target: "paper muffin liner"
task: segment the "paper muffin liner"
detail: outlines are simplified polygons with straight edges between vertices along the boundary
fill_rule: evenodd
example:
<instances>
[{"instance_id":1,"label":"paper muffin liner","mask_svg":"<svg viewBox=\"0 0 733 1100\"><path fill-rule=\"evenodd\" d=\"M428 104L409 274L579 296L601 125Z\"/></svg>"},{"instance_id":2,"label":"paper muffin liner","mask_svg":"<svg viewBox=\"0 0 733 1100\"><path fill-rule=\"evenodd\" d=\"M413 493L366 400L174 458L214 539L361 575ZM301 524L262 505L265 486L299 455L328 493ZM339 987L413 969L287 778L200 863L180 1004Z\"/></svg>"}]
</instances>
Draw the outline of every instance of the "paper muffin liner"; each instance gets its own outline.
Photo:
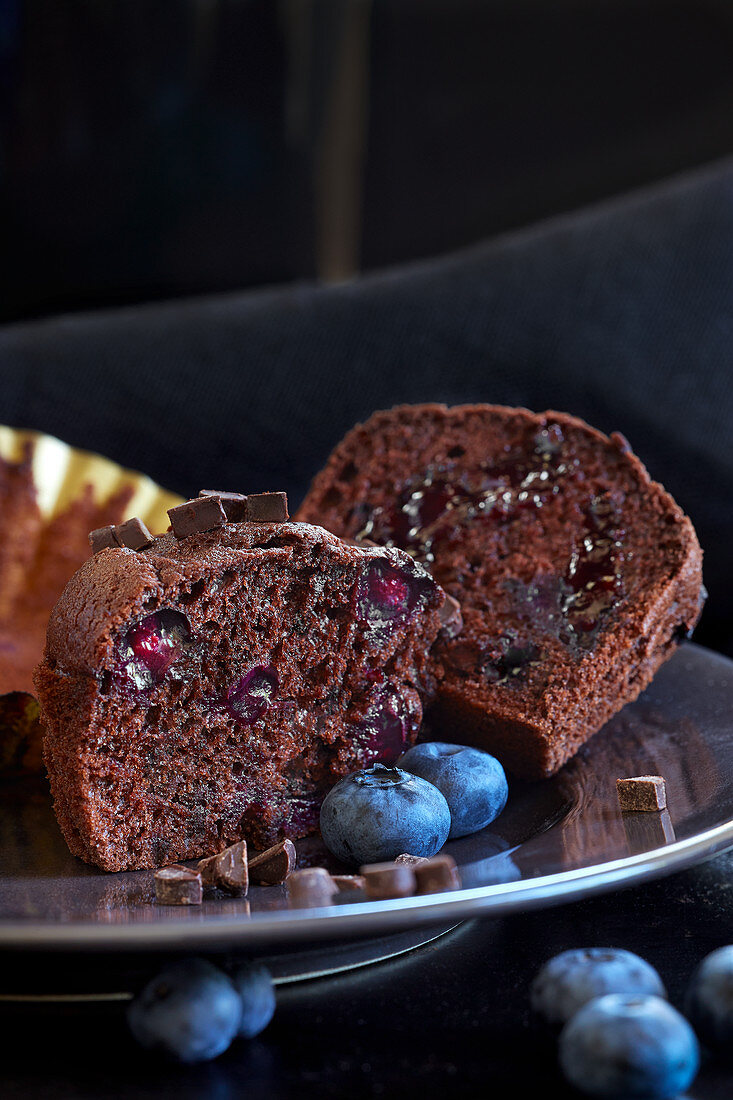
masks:
<instances>
[{"instance_id":1,"label":"paper muffin liner","mask_svg":"<svg viewBox=\"0 0 733 1100\"><path fill-rule=\"evenodd\" d=\"M168 509L182 502L180 497L163 489L145 475L122 467L99 455L73 448L56 438L34 431L20 430L0 425L0 776L39 772L41 768L41 733L30 674L42 656L47 620L68 579L91 553L87 534L93 529L138 515L155 535L168 529Z\"/></svg>"}]
</instances>

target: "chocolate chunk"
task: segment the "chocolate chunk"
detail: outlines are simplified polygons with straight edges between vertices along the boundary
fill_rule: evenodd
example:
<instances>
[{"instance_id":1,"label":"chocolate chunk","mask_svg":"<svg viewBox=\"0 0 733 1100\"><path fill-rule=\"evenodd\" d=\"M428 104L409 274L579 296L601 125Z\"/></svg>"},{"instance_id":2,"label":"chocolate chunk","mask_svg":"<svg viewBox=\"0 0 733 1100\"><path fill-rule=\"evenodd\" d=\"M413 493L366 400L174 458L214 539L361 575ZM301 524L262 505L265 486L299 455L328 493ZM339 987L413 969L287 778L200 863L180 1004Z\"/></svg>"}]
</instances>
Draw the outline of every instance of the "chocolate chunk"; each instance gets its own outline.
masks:
<instances>
[{"instance_id":1,"label":"chocolate chunk","mask_svg":"<svg viewBox=\"0 0 733 1100\"><path fill-rule=\"evenodd\" d=\"M242 840L213 856L207 857L199 862L198 869L204 884L217 887L235 895L243 895L247 893L249 882L247 851L246 841Z\"/></svg>"},{"instance_id":2,"label":"chocolate chunk","mask_svg":"<svg viewBox=\"0 0 733 1100\"><path fill-rule=\"evenodd\" d=\"M395 861L363 866L359 869L365 883L364 890L368 900L375 900L406 897L414 895L416 891L416 875L413 866Z\"/></svg>"},{"instance_id":3,"label":"chocolate chunk","mask_svg":"<svg viewBox=\"0 0 733 1100\"><path fill-rule=\"evenodd\" d=\"M460 603L453 597L447 594L445 600L439 611L439 617L441 624L441 631L446 637L451 639L456 637L461 631L463 626L463 622Z\"/></svg>"},{"instance_id":4,"label":"chocolate chunk","mask_svg":"<svg viewBox=\"0 0 733 1100\"><path fill-rule=\"evenodd\" d=\"M400 854L402 855L397 856L394 862L400 864L405 864L413 866L427 862L427 857L420 857L406 853Z\"/></svg>"},{"instance_id":5,"label":"chocolate chunk","mask_svg":"<svg viewBox=\"0 0 733 1100\"><path fill-rule=\"evenodd\" d=\"M247 505L248 499L246 495L238 493L213 490L200 490L199 497L210 498L214 498L220 501L229 522L243 522L247 520Z\"/></svg>"},{"instance_id":6,"label":"chocolate chunk","mask_svg":"<svg viewBox=\"0 0 733 1100\"><path fill-rule=\"evenodd\" d=\"M181 865L174 865L158 870L154 875L155 894L157 903L171 905L198 905L202 903L202 877L198 872Z\"/></svg>"},{"instance_id":7,"label":"chocolate chunk","mask_svg":"<svg viewBox=\"0 0 733 1100\"><path fill-rule=\"evenodd\" d=\"M94 555L105 548L115 548L120 546L121 544L117 536L115 525L109 525L89 532L88 539Z\"/></svg>"},{"instance_id":8,"label":"chocolate chunk","mask_svg":"<svg viewBox=\"0 0 733 1100\"><path fill-rule=\"evenodd\" d=\"M214 497L197 497L167 511L175 537L181 539L197 533L214 529L226 525L227 517L221 501Z\"/></svg>"},{"instance_id":9,"label":"chocolate chunk","mask_svg":"<svg viewBox=\"0 0 733 1100\"><path fill-rule=\"evenodd\" d=\"M660 776L640 776L616 780L616 787L619 804L622 811L659 811L666 809L666 786L664 778Z\"/></svg>"},{"instance_id":10,"label":"chocolate chunk","mask_svg":"<svg viewBox=\"0 0 733 1100\"><path fill-rule=\"evenodd\" d=\"M312 867L293 872L287 880L289 903L292 908L307 908L327 906L331 904L334 897L338 890L331 876L325 868L319 867Z\"/></svg>"},{"instance_id":11,"label":"chocolate chunk","mask_svg":"<svg viewBox=\"0 0 733 1100\"><path fill-rule=\"evenodd\" d=\"M365 884L365 878L361 875L333 875L332 879L340 892L360 892L364 890Z\"/></svg>"},{"instance_id":12,"label":"chocolate chunk","mask_svg":"<svg viewBox=\"0 0 733 1100\"><path fill-rule=\"evenodd\" d=\"M249 495L247 499L247 519L251 522L283 522L288 520L289 516L287 502L287 494L283 492L268 492L268 493Z\"/></svg>"},{"instance_id":13,"label":"chocolate chunk","mask_svg":"<svg viewBox=\"0 0 733 1100\"><path fill-rule=\"evenodd\" d=\"M418 894L426 894L449 890L459 889L461 885L455 861L450 855L439 855L427 860L414 868Z\"/></svg>"},{"instance_id":14,"label":"chocolate chunk","mask_svg":"<svg viewBox=\"0 0 733 1100\"><path fill-rule=\"evenodd\" d=\"M115 527L115 534L122 546L135 550L141 550L151 545L153 541L153 536L143 521L138 517L134 517Z\"/></svg>"},{"instance_id":15,"label":"chocolate chunk","mask_svg":"<svg viewBox=\"0 0 733 1100\"><path fill-rule=\"evenodd\" d=\"M255 883L263 885L277 885L283 883L294 870L296 858L296 850L292 840L285 839L278 844L252 857L249 863L250 878Z\"/></svg>"}]
</instances>

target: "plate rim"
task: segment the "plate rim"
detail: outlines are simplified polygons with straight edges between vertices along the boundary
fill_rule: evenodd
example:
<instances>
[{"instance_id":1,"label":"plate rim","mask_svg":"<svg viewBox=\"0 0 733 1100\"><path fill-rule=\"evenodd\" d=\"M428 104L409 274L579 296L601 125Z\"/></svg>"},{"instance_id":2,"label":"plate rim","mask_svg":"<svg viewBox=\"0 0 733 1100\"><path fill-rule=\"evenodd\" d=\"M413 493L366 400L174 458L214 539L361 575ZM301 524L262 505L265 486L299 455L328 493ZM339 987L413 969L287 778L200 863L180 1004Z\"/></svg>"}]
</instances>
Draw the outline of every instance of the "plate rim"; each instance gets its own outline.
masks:
<instances>
[{"instance_id":1,"label":"plate rim","mask_svg":"<svg viewBox=\"0 0 733 1100\"><path fill-rule=\"evenodd\" d=\"M0 923L0 948L70 951L139 950L184 950L196 947L227 949L234 946L292 943L296 926L299 940L383 935L409 921L410 925L425 924L504 916L513 912L578 900L614 887L632 886L697 864L733 848L733 818L703 832L650 851L567 871L510 882L400 899L343 904L322 908L282 910L239 917L210 915L199 923L102 925L80 920L57 924L21 922Z\"/></svg>"},{"instance_id":2,"label":"plate rim","mask_svg":"<svg viewBox=\"0 0 733 1100\"><path fill-rule=\"evenodd\" d=\"M199 920L103 924L86 919L65 921L0 920L0 950L75 952L222 950L250 947L257 950L314 941L374 937L420 925L453 923L475 918L492 918L570 902L606 891L636 885L693 866L733 848L733 817L692 835L646 851L522 879L408 898L340 903L332 906L306 909L269 910L238 916L202 913ZM733 661L724 655L692 642L684 647L733 672Z\"/></svg>"}]
</instances>

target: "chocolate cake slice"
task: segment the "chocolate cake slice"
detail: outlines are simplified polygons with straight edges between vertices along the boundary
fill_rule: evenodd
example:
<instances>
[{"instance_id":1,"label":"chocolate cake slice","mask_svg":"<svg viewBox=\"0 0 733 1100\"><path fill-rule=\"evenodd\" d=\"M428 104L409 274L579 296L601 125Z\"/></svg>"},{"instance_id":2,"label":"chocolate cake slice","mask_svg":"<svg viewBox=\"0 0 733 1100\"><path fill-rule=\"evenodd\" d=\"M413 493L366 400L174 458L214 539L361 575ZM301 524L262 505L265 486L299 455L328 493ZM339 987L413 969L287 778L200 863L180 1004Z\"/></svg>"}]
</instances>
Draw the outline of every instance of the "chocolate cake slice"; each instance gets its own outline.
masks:
<instances>
[{"instance_id":1,"label":"chocolate cake slice","mask_svg":"<svg viewBox=\"0 0 733 1100\"><path fill-rule=\"evenodd\" d=\"M485 405L466 406L418 405L378 413L346 435L317 475L297 517L321 524L337 534L408 550L461 605L464 628L454 639L443 634L432 653L432 671L438 681L437 699L429 716L441 738L475 744L496 754L509 769L526 778L551 775L622 706L636 697L698 619L702 603L701 552L692 524L664 489L653 481L620 434L607 437L572 416Z\"/></svg>"},{"instance_id":2,"label":"chocolate cake slice","mask_svg":"<svg viewBox=\"0 0 733 1100\"><path fill-rule=\"evenodd\" d=\"M243 837L260 849L282 837L299 838L316 829L320 801L339 777L376 761L393 762L416 737L422 714L420 693L430 688L427 654L439 630L444 595L425 570L401 550L349 546L317 526L287 522L227 522L224 495L209 494L172 512L173 530L139 551L112 545L101 550L72 577L51 616L44 659L34 675L45 729L45 757L58 820L72 853L107 870L153 867L216 852ZM94 533L96 544L116 539L118 529ZM212 530L195 530L202 522L223 524Z\"/></svg>"}]
</instances>

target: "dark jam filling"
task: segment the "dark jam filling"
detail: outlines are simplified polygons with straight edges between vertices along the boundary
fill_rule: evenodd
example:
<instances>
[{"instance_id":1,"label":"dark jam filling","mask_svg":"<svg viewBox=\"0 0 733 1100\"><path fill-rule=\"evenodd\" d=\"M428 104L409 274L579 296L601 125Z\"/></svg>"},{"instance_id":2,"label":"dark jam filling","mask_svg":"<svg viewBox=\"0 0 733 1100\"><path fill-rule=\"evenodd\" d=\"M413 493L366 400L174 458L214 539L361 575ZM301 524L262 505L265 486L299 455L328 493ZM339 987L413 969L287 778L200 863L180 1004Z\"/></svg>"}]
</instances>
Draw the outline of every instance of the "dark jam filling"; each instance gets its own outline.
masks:
<instances>
[{"instance_id":1,"label":"dark jam filling","mask_svg":"<svg viewBox=\"0 0 733 1100\"><path fill-rule=\"evenodd\" d=\"M623 544L624 531L620 523L619 510L609 495L593 498L586 512L588 530L580 545L574 549L564 578L565 594L562 600L561 609L566 630L560 633L560 639L568 644L573 642L582 649L591 648L611 611L616 607L624 595L622 570L624 561Z\"/></svg>"},{"instance_id":2,"label":"dark jam filling","mask_svg":"<svg viewBox=\"0 0 733 1100\"><path fill-rule=\"evenodd\" d=\"M435 560L435 542L448 525L457 525L474 518L484 516L506 521L523 508L541 508L548 497L559 491L558 481L570 468L562 455L563 436L559 425L550 424L532 437L531 454L516 453L487 466L470 480L461 475L452 478L446 465L429 469L422 479L407 486L394 506L367 508L361 515L362 527L355 536L358 541L368 539L383 545L395 545L405 550L418 560L428 564Z\"/></svg>"},{"instance_id":3,"label":"dark jam filling","mask_svg":"<svg viewBox=\"0 0 733 1100\"><path fill-rule=\"evenodd\" d=\"M483 673L487 681L493 684L499 684L514 681L522 678L528 668L538 663L541 655L540 649L532 643L518 644L511 635L502 635L495 644L486 651L483 660Z\"/></svg>"},{"instance_id":4,"label":"dark jam filling","mask_svg":"<svg viewBox=\"0 0 733 1100\"><path fill-rule=\"evenodd\" d=\"M385 560L381 559L370 563L355 585L353 596L354 611L358 619L376 629L405 623L421 601L434 587L434 583L419 567L411 566L423 576L410 576L403 570L395 567Z\"/></svg>"},{"instance_id":5,"label":"dark jam filling","mask_svg":"<svg viewBox=\"0 0 733 1100\"><path fill-rule=\"evenodd\" d=\"M118 674L126 677L140 690L146 690L161 682L169 671L188 649L190 642L190 625L185 615L172 609L164 609L148 616L131 627L121 638L118 648Z\"/></svg>"}]
</instances>

